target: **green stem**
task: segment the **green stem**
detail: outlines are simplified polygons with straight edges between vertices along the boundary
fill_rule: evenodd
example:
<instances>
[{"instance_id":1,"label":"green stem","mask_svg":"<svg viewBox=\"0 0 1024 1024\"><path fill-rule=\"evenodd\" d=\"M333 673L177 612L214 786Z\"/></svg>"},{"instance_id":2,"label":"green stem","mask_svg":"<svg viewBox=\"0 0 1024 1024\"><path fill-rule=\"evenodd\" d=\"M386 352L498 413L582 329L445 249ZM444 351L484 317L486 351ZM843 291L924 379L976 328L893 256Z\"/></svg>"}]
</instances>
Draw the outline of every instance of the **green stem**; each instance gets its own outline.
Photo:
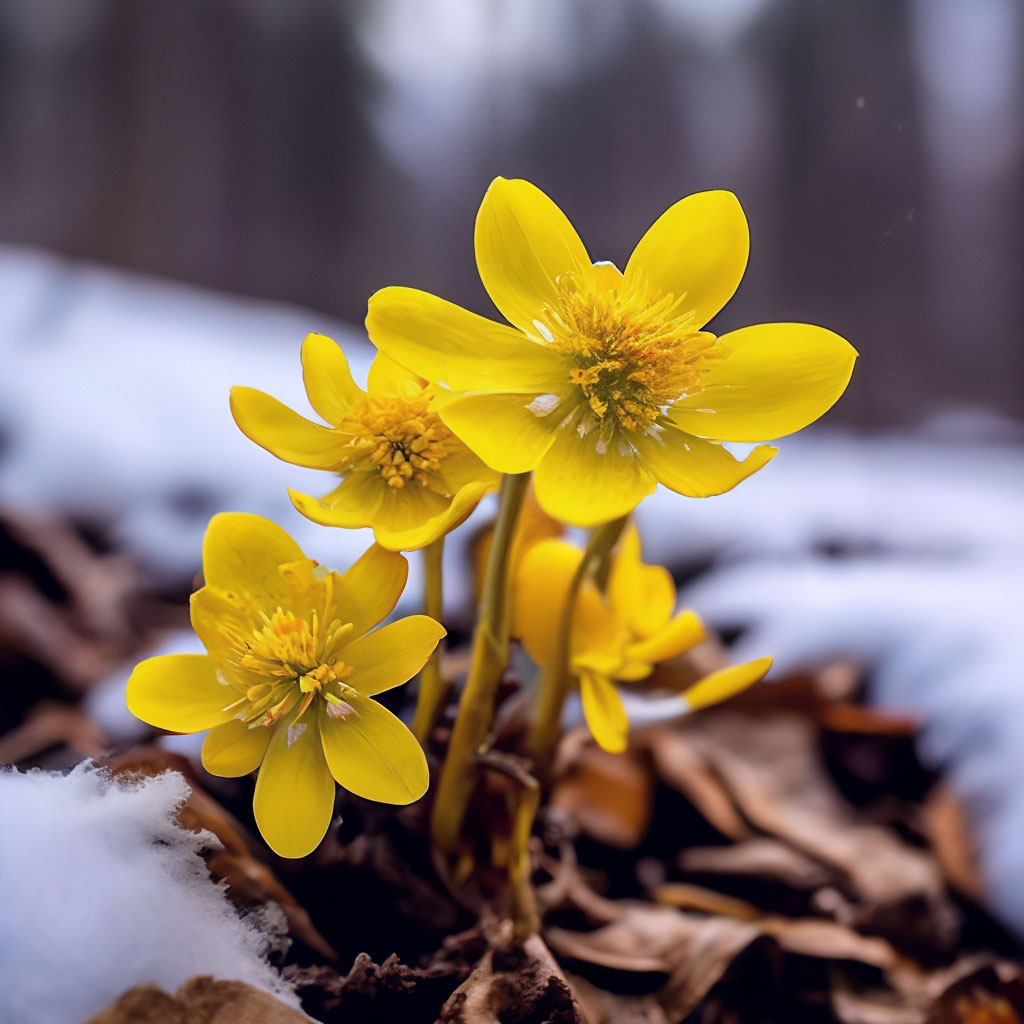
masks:
<instances>
[{"instance_id":1,"label":"green stem","mask_svg":"<svg viewBox=\"0 0 1024 1024\"><path fill-rule=\"evenodd\" d=\"M510 558L516 528L530 474L505 475L502 482L499 512L489 556L486 575L473 642L470 669L460 702L447 753L435 794L431 825L435 844L443 851L452 852L456 846L476 780L475 756L488 737L492 723L496 691L508 659Z\"/></svg>"},{"instance_id":2,"label":"green stem","mask_svg":"<svg viewBox=\"0 0 1024 1024\"><path fill-rule=\"evenodd\" d=\"M412 725L412 730L422 746L426 747L439 716L448 692L448 685L442 672L443 640L435 649L421 673L419 693ZM422 557L424 576L424 613L440 622L443 618L443 563L444 537L443 535L422 550Z\"/></svg>"},{"instance_id":3,"label":"green stem","mask_svg":"<svg viewBox=\"0 0 1024 1024\"><path fill-rule=\"evenodd\" d=\"M606 580L611 554L629 519L627 515L603 525L594 530L566 593L558 628L557 644L552 666L541 675L537 714L529 732L528 743L531 752L541 767L549 762L560 735L562 712L572 685L571 656L571 640L574 608L579 591L588 574Z\"/></svg>"}]
</instances>

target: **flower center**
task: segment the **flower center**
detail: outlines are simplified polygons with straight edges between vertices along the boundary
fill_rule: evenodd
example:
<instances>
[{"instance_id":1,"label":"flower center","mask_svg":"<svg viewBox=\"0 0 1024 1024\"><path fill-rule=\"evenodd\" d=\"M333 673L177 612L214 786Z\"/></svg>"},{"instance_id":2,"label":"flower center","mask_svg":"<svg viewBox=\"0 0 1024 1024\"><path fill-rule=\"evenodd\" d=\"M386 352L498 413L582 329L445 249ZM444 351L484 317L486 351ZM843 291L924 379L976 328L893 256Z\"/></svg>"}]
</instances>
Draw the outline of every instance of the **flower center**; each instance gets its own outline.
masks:
<instances>
[{"instance_id":1,"label":"flower center","mask_svg":"<svg viewBox=\"0 0 1024 1024\"><path fill-rule=\"evenodd\" d=\"M356 713L347 700L357 692L343 681L354 671L334 654L339 642L351 632L353 624L335 620L323 627L315 610L308 621L278 607L272 616L263 615L263 625L236 640L236 655L231 664L244 671L246 677L260 679L247 688L246 693L223 710L237 710L237 717L252 727L273 725L298 705L298 712L292 722L292 729L317 696L321 698L328 713L343 718Z\"/></svg>"},{"instance_id":2,"label":"flower center","mask_svg":"<svg viewBox=\"0 0 1024 1024\"><path fill-rule=\"evenodd\" d=\"M349 459L341 469L346 472L362 469L379 473L390 486L400 488L413 482L447 496L449 490L439 473L442 461L451 451L454 437L437 415L429 409L430 395L423 394L412 396L367 396L354 406L339 429L351 435Z\"/></svg>"},{"instance_id":3,"label":"flower center","mask_svg":"<svg viewBox=\"0 0 1024 1024\"><path fill-rule=\"evenodd\" d=\"M598 427L603 437L619 429L627 432L648 431L674 401L701 388L704 359L717 357L715 336L697 328L692 311L670 315L675 296L651 294L642 286L593 289L582 284L570 273L558 279L559 306L547 310L539 322L553 345L567 360L570 381L579 387L580 404L585 409L581 432Z\"/></svg>"}]
</instances>

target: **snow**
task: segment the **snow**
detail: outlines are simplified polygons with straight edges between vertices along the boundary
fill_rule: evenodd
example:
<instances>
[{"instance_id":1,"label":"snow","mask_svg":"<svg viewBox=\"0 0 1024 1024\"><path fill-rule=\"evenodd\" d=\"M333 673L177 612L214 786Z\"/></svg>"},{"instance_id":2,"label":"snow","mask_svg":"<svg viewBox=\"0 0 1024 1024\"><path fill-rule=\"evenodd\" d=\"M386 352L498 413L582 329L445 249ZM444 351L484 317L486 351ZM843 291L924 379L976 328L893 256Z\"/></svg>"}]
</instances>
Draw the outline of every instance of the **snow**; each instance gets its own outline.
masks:
<instances>
[{"instance_id":1,"label":"snow","mask_svg":"<svg viewBox=\"0 0 1024 1024\"><path fill-rule=\"evenodd\" d=\"M212 881L198 850L216 840L206 832L198 835L180 828L173 816L189 792L182 775L171 772L131 784L111 780L101 771L82 765L68 774L0 771L0 969L0 1020L14 1024L66 1024L92 1016L133 986L153 983L171 992L196 974L245 981L297 1007L297 999L266 960L267 952L281 943L285 926L282 912L241 917L226 897L223 886Z\"/></svg>"}]
</instances>

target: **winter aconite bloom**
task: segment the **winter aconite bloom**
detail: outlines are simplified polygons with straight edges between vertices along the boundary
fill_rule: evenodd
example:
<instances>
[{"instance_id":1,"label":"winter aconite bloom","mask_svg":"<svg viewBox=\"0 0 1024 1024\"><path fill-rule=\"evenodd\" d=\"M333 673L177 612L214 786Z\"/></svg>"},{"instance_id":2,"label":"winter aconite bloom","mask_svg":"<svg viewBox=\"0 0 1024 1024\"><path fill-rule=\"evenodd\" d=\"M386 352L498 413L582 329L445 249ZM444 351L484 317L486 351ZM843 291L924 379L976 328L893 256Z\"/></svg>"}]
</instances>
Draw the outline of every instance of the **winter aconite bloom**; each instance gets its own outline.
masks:
<instances>
[{"instance_id":1,"label":"winter aconite bloom","mask_svg":"<svg viewBox=\"0 0 1024 1024\"><path fill-rule=\"evenodd\" d=\"M328 425L312 422L263 392L243 386L231 389L231 409L236 423L246 436L279 458L297 465L331 471L343 477L340 485L320 499L290 490L294 505L305 517L324 525L352 528L373 526L377 543L396 551L423 547L462 523L487 491L497 486L498 474L490 469L455 436L433 409L433 389L380 354L369 369L367 393L355 385L341 347L323 335L309 334L302 345L303 379L310 403Z\"/></svg>"},{"instance_id":2,"label":"winter aconite bloom","mask_svg":"<svg viewBox=\"0 0 1024 1024\"><path fill-rule=\"evenodd\" d=\"M673 614L677 593L670 573L662 567L643 564L638 533L629 527L612 562L604 594L590 578L583 583L574 604L570 649L570 670L578 680L585 719L595 739L606 751L619 752L626 748L629 723L616 684L640 681L652 673L654 665L682 654L705 638L704 626L692 610ZM584 552L565 540L544 540L530 548L518 567L513 629L542 670L552 671L558 648L557 632L567 592ZM768 657L741 665L722 669L705 677L682 694L690 711L721 701L763 678L773 662Z\"/></svg>"},{"instance_id":3,"label":"winter aconite bloom","mask_svg":"<svg viewBox=\"0 0 1024 1024\"><path fill-rule=\"evenodd\" d=\"M367 632L391 613L406 583L407 564L403 556L374 545L345 573L329 572L307 557L283 529L257 516L233 513L217 515L208 526L203 549L204 586L191 597L192 625L206 648L206 655L179 654L151 658L137 665L128 683L127 704L134 715L157 728L186 733L210 729L202 750L203 765L214 775L233 777L259 770L254 797L255 820L268 844L281 856L300 857L310 853L324 837L334 809L334 781L362 798L401 805L417 800L427 789L428 775L424 754L407 726L372 698L411 679L421 668L446 631L432 618L417 614Z\"/></svg>"},{"instance_id":4,"label":"winter aconite bloom","mask_svg":"<svg viewBox=\"0 0 1024 1024\"><path fill-rule=\"evenodd\" d=\"M511 327L492 322L432 295L409 288L389 287L371 297L366 327L378 348L411 370L444 387L437 406L445 423L491 467L507 474L534 470L539 503L554 517L577 525L592 525L627 513L660 483L690 497L723 493L765 465L775 453L768 445L756 448L741 463L717 442L761 442L794 432L821 416L843 394L857 354L845 340L821 327L790 323L763 324L717 336L704 328L734 293L745 269L749 247L747 223L736 197L725 191L698 193L676 203L643 235L622 272L607 261L594 263L568 219L547 196L527 181L495 179L477 215L475 241L478 270L486 290Z\"/></svg>"}]
</instances>

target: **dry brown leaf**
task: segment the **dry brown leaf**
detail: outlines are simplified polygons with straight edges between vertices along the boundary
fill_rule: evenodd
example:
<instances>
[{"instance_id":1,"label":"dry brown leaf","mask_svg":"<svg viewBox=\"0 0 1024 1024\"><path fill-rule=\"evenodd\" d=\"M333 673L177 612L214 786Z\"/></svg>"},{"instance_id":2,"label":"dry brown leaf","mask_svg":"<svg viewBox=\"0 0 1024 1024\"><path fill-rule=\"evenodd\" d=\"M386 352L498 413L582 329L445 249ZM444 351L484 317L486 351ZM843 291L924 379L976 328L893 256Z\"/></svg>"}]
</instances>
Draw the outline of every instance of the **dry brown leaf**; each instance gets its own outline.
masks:
<instances>
[{"instance_id":1,"label":"dry brown leaf","mask_svg":"<svg viewBox=\"0 0 1024 1024\"><path fill-rule=\"evenodd\" d=\"M585 731L580 730L567 737L560 750L557 777L550 798L550 806L571 816L582 831L601 841L620 848L629 849L638 845L646 833L651 817L654 782L650 769L636 753L610 754L594 744Z\"/></svg>"},{"instance_id":2,"label":"dry brown leaf","mask_svg":"<svg viewBox=\"0 0 1024 1024\"><path fill-rule=\"evenodd\" d=\"M129 990L108 1008L88 1020L84 1024L309 1024L310 1017L286 1005L274 997L241 981L214 979L210 977L195 977L182 985L174 997L154 986L145 986Z\"/></svg>"},{"instance_id":3,"label":"dry brown leaf","mask_svg":"<svg viewBox=\"0 0 1024 1024\"><path fill-rule=\"evenodd\" d=\"M924 828L944 875L951 884L970 899L980 904L984 901L984 886L978 865L977 855L964 807L945 783L934 786L928 794L922 807L922 815Z\"/></svg>"},{"instance_id":4,"label":"dry brown leaf","mask_svg":"<svg viewBox=\"0 0 1024 1024\"><path fill-rule=\"evenodd\" d=\"M756 717L724 711L702 718L699 729L690 728L694 744L726 784L745 817L763 831L779 837L840 873L842 885L854 902L849 908L857 924L884 933L897 933L909 941L926 940L931 947L949 946L955 938L958 918L945 893L940 872L931 857L901 841L892 831L876 826L859 824L828 778L818 756L814 724L790 714Z\"/></svg>"},{"instance_id":5,"label":"dry brown leaf","mask_svg":"<svg viewBox=\"0 0 1024 1024\"><path fill-rule=\"evenodd\" d=\"M678 729L666 726L641 732L637 737L637 743L649 752L653 759L656 772L667 785L682 793L713 826L726 837L738 841L749 836L751 831L740 815L728 791L690 740L689 734Z\"/></svg>"},{"instance_id":6,"label":"dry brown leaf","mask_svg":"<svg viewBox=\"0 0 1024 1024\"><path fill-rule=\"evenodd\" d=\"M87 758L99 758L107 751L109 742L102 729L77 708L47 703L41 703L36 705L21 725L0 737L0 764L12 764L33 758L47 749L60 744L67 745L74 753Z\"/></svg>"},{"instance_id":7,"label":"dry brown leaf","mask_svg":"<svg viewBox=\"0 0 1024 1024\"><path fill-rule=\"evenodd\" d=\"M819 862L779 840L769 837L756 837L729 846L695 847L684 849L679 855L678 864L686 872L723 876L744 876L780 883L799 891L810 891L827 884L833 874Z\"/></svg>"}]
</instances>

